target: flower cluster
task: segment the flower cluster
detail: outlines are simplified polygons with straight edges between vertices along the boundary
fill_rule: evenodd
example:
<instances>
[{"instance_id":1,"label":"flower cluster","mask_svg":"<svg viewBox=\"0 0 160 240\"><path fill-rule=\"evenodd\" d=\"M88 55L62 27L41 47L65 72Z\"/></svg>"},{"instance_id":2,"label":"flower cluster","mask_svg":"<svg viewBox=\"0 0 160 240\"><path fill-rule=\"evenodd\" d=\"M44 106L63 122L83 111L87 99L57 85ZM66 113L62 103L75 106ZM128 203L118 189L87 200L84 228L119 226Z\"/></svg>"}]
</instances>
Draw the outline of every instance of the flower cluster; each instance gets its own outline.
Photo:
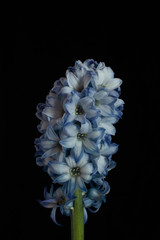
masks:
<instances>
[{"instance_id":1,"label":"flower cluster","mask_svg":"<svg viewBox=\"0 0 160 240\"><path fill-rule=\"evenodd\" d=\"M123 104L123 100L119 99L120 93L120 87L122 80L118 78L114 78L114 73L110 67L106 67L103 62L98 63L91 59L82 62L77 60L72 68L70 66L66 72L66 77L60 79L55 82L53 87L46 98L45 104L41 103L37 105L37 116L41 121L38 128L42 136L35 140L36 154L36 161L37 165L42 166L44 170L48 173L52 180L55 188L58 183L58 187L53 191L53 184L49 193L45 190L44 194L45 200L40 201L41 205L47 208L52 208L51 217L57 224L55 216L58 206L61 213L69 216L75 197L74 193L77 187L81 190L83 195L84 211L85 223L87 220L87 209L93 212L98 211L102 203L106 201L106 196L110 188L108 183L105 178L109 171L117 165L112 159L112 155L116 153L118 149L118 145L112 142L112 135L115 135L115 129L114 125L122 116Z\"/></svg>"}]
</instances>

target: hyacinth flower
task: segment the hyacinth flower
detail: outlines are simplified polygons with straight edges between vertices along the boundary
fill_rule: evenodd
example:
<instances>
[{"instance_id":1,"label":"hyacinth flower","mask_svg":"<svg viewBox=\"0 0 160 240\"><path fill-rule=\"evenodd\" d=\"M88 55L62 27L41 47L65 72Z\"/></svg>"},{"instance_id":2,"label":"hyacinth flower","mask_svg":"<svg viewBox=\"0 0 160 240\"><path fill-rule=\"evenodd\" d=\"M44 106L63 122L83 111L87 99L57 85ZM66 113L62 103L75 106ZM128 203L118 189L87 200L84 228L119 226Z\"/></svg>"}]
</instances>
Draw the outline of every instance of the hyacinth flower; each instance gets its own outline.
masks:
<instances>
[{"instance_id":1,"label":"hyacinth flower","mask_svg":"<svg viewBox=\"0 0 160 240\"><path fill-rule=\"evenodd\" d=\"M37 111L36 115L40 120L38 127L41 136L35 139L36 156L36 163L45 170L51 180L52 184L50 192L44 191L44 200L38 201L42 206L51 209L51 217L54 222L59 225L56 220L56 209L60 208L60 213L71 217L71 232L72 240L84 240L84 225L88 219L88 211L93 213L98 211L101 206L106 202L106 197L110 190L110 186L106 180L108 173L117 165L112 156L118 151L118 144L111 141L116 132L115 125L122 116L124 102L120 98L122 80L114 77L114 72L102 62L98 63L92 59L88 59L82 63L80 60L76 61L74 66L68 68L65 76L54 82L53 87L49 92L44 103L37 104Z\"/></svg>"},{"instance_id":2,"label":"hyacinth flower","mask_svg":"<svg viewBox=\"0 0 160 240\"><path fill-rule=\"evenodd\" d=\"M89 155L85 153L83 153L79 159L78 161L74 158L71 156L66 157L64 161L65 162L59 162L55 161L49 163L49 167L48 172L49 170L49 175L53 178L53 182L56 183L62 184L64 185L69 196L73 196L76 189L78 187L81 191L86 192L87 190L85 185L85 181L86 183L90 182L94 168L92 162L89 161Z\"/></svg>"},{"instance_id":3,"label":"hyacinth flower","mask_svg":"<svg viewBox=\"0 0 160 240\"><path fill-rule=\"evenodd\" d=\"M49 194L46 189L45 187L44 192L44 198L46 199L38 202L44 207L47 208L51 208L51 217L54 222L58 225L61 226L56 220L56 214L57 208L60 208L61 213L64 215L69 216L70 214L70 208L74 207L73 206L73 200L76 198L69 198L65 191L66 190L62 187L59 187L54 193L53 190L53 186L52 184Z\"/></svg>"}]
</instances>

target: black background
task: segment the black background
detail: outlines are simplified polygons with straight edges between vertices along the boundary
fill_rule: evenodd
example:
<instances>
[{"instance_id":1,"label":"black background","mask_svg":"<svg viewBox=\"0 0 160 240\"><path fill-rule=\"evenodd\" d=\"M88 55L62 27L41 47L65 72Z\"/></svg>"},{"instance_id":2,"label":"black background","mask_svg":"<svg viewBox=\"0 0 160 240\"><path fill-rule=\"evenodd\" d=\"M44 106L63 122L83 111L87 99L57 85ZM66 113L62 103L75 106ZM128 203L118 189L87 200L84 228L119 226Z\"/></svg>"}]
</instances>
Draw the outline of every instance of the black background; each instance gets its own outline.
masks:
<instances>
[{"instance_id":1,"label":"black background","mask_svg":"<svg viewBox=\"0 0 160 240\"><path fill-rule=\"evenodd\" d=\"M54 8L54 12L47 13L36 11L27 15L20 11L12 16L8 15L3 19L4 33L2 30L2 65L3 75L1 87L1 135L3 147L1 157L1 195L2 202L1 206L4 214L1 218L3 222L3 239L55 239L70 239L70 219L57 213L57 220L63 224L62 228L55 225L50 218L50 210L40 207L36 200L43 199L43 192L44 186L50 186L50 177L41 170L35 163L34 139L40 136L37 130L39 120L35 117L36 105L40 102L45 102L45 98L52 86L54 81L64 76L68 66L73 66L76 60L83 61L91 57L98 62L102 61L112 68L116 76L123 80L121 97L125 102L123 118L116 125L117 132L112 140L120 145L119 150L112 158L117 162L117 167L108 174L107 179L111 187L111 191L107 196L107 201L96 214L89 213L89 218L85 228L85 239L95 238L96 234L103 239L144 239L146 236L151 239L156 239L160 223L158 215L159 173L158 163L159 153L158 131L159 95L158 83L159 79L158 46L158 31L156 26L157 18L151 19L143 12L133 11L132 16L129 11L125 16L122 14L116 15L112 8L110 19L99 12L99 17L91 11L82 12L78 15L73 15L73 10L66 10L65 14L58 9ZM137 14L142 17L137 19Z\"/></svg>"}]
</instances>

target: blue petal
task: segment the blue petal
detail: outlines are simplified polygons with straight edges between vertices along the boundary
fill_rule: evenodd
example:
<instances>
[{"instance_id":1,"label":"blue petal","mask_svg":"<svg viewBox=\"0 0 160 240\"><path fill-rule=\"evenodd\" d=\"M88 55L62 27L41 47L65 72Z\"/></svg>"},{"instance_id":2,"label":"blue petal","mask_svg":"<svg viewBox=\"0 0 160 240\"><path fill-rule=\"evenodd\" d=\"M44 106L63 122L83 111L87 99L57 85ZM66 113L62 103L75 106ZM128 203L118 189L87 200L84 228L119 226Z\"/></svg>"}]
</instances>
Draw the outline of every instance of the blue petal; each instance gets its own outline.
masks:
<instances>
[{"instance_id":1,"label":"blue petal","mask_svg":"<svg viewBox=\"0 0 160 240\"><path fill-rule=\"evenodd\" d=\"M51 170L52 172L58 175L62 174L66 174L69 173L69 168L66 163L60 162L62 163L56 162L50 162L49 161L48 166Z\"/></svg>"},{"instance_id":2,"label":"blue petal","mask_svg":"<svg viewBox=\"0 0 160 240\"><path fill-rule=\"evenodd\" d=\"M90 139L85 139L83 142L83 144L84 148L87 153L94 154L95 153L96 155L99 151L97 144L95 142L88 140Z\"/></svg>"},{"instance_id":3,"label":"blue petal","mask_svg":"<svg viewBox=\"0 0 160 240\"><path fill-rule=\"evenodd\" d=\"M95 118L98 118L99 114L100 116L100 111L92 108L90 108L90 110L89 108L87 112L86 110L86 119L87 117L90 121L91 120Z\"/></svg>"},{"instance_id":4,"label":"blue petal","mask_svg":"<svg viewBox=\"0 0 160 240\"><path fill-rule=\"evenodd\" d=\"M76 188L76 181L75 177L71 177L71 178L68 183L67 190L68 194L71 196L73 196Z\"/></svg>"},{"instance_id":5,"label":"blue petal","mask_svg":"<svg viewBox=\"0 0 160 240\"><path fill-rule=\"evenodd\" d=\"M86 120L86 114L80 114L82 115L77 115L75 116L75 120L79 121L80 123L84 124Z\"/></svg>"},{"instance_id":6,"label":"blue petal","mask_svg":"<svg viewBox=\"0 0 160 240\"><path fill-rule=\"evenodd\" d=\"M97 169L100 174L105 176L106 175L107 175L108 170L107 169L108 163L107 162L107 158L103 156L99 156L99 158L96 158L98 159L94 162L97 164Z\"/></svg>"},{"instance_id":7,"label":"blue petal","mask_svg":"<svg viewBox=\"0 0 160 240\"><path fill-rule=\"evenodd\" d=\"M54 127L51 127L49 126L46 131L46 132L48 139L56 142L60 139L59 138L55 132L53 128Z\"/></svg>"},{"instance_id":8,"label":"blue petal","mask_svg":"<svg viewBox=\"0 0 160 240\"><path fill-rule=\"evenodd\" d=\"M81 177L77 177L76 182L77 187L84 192L88 191L87 190L86 186L85 186L84 182Z\"/></svg>"},{"instance_id":9,"label":"blue petal","mask_svg":"<svg viewBox=\"0 0 160 240\"><path fill-rule=\"evenodd\" d=\"M41 157L37 157L36 160L36 164L41 167L42 166L44 166L43 159Z\"/></svg>"},{"instance_id":10,"label":"blue petal","mask_svg":"<svg viewBox=\"0 0 160 240\"><path fill-rule=\"evenodd\" d=\"M51 217L54 223L55 223L59 226L63 226L57 222L56 219L56 212L57 208L53 208L51 212Z\"/></svg>"},{"instance_id":11,"label":"blue petal","mask_svg":"<svg viewBox=\"0 0 160 240\"><path fill-rule=\"evenodd\" d=\"M112 78L114 79L110 79L106 84L107 89L111 91L112 90L116 89L117 88L122 84L122 80L118 78Z\"/></svg>"},{"instance_id":12,"label":"blue petal","mask_svg":"<svg viewBox=\"0 0 160 240\"><path fill-rule=\"evenodd\" d=\"M85 175L91 175L93 173L94 167L93 169L93 164L90 162L85 165L81 167L81 170L82 176Z\"/></svg>"},{"instance_id":13,"label":"blue petal","mask_svg":"<svg viewBox=\"0 0 160 240\"><path fill-rule=\"evenodd\" d=\"M69 98L68 98L66 103L65 104L65 108L71 115L75 115L75 110L76 106L78 103L80 98L79 94L75 91L73 90Z\"/></svg>"},{"instance_id":14,"label":"blue petal","mask_svg":"<svg viewBox=\"0 0 160 240\"><path fill-rule=\"evenodd\" d=\"M75 146L76 138L77 137L69 137L65 139L64 139L59 142L64 148L73 148Z\"/></svg>"},{"instance_id":15,"label":"blue petal","mask_svg":"<svg viewBox=\"0 0 160 240\"><path fill-rule=\"evenodd\" d=\"M39 202L41 205L42 206L46 208L52 208L57 206L57 200L55 199L46 199L48 200L40 201Z\"/></svg>"},{"instance_id":16,"label":"blue petal","mask_svg":"<svg viewBox=\"0 0 160 240\"><path fill-rule=\"evenodd\" d=\"M60 111L58 109L51 107L45 107L45 108L42 113L47 116L53 118L59 118L60 116Z\"/></svg>"},{"instance_id":17,"label":"blue petal","mask_svg":"<svg viewBox=\"0 0 160 240\"><path fill-rule=\"evenodd\" d=\"M90 208L88 208L89 211L93 213L95 213L99 211L99 208L98 208L94 210L93 210Z\"/></svg>"},{"instance_id":18,"label":"blue petal","mask_svg":"<svg viewBox=\"0 0 160 240\"><path fill-rule=\"evenodd\" d=\"M68 110L68 113L74 116L75 116L75 112L76 104L75 102L70 102L72 103L68 102L65 104L65 108L67 112Z\"/></svg>"},{"instance_id":19,"label":"blue petal","mask_svg":"<svg viewBox=\"0 0 160 240\"><path fill-rule=\"evenodd\" d=\"M67 165L71 168L77 167L76 166L75 158L71 156L69 156L65 158Z\"/></svg>"},{"instance_id":20,"label":"blue petal","mask_svg":"<svg viewBox=\"0 0 160 240\"><path fill-rule=\"evenodd\" d=\"M52 183L51 186L50 191L48 194L47 189L45 186L44 191L44 197L47 201L47 199L51 199L53 194L53 191L54 187Z\"/></svg>"},{"instance_id":21,"label":"blue petal","mask_svg":"<svg viewBox=\"0 0 160 240\"><path fill-rule=\"evenodd\" d=\"M84 201L84 206L87 208L93 205L91 204L95 201L88 198L86 198L82 201Z\"/></svg>"},{"instance_id":22,"label":"blue petal","mask_svg":"<svg viewBox=\"0 0 160 240\"><path fill-rule=\"evenodd\" d=\"M66 124L64 128L64 132L67 136L71 137L75 137L79 131L78 126L77 126L73 123L69 123L67 124Z\"/></svg>"},{"instance_id":23,"label":"blue petal","mask_svg":"<svg viewBox=\"0 0 160 240\"><path fill-rule=\"evenodd\" d=\"M89 107L93 106L93 98L89 97L84 97L80 99L79 102L79 103L82 107L87 114L87 111L91 108Z\"/></svg>"},{"instance_id":24,"label":"blue petal","mask_svg":"<svg viewBox=\"0 0 160 240\"><path fill-rule=\"evenodd\" d=\"M74 147L73 146L72 152L74 155L76 160L78 160L80 157L83 151L82 142L81 140L77 140Z\"/></svg>"},{"instance_id":25,"label":"blue petal","mask_svg":"<svg viewBox=\"0 0 160 240\"><path fill-rule=\"evenodd\" d=\"M53 141L47 140L41 140L41 143L40 144L43 149L48 149L52 148L57 145L57 143Z\"/></svg>"},{"instance_id":26,"label":"blue petal","mask_svg":"<svg viewBox=\"0 0 160 240\"><path fill-rule=\"evenodd\" d=\"M99 128L97 129L96 129L89 133L87 135L89 139L96 142L102 139L104 135L105 131L105 129L103 128Z\"/></svg>"},{"instance_id":27,"label":"blue petal","mask_svg":"<svg viewBox=\"0 0 160 240\"><path fill-rule=\"evenodd\" d=\"M73 89L78 90L79 86L79 79L75 76L76 75L71 72L69 71L68 70L66 74L67 78L69 87L71 87Z\"/></svg>"},{"instance_id":28,"label":"blue petal","mask_svg":"<svg viewBox=\"0 0 160 240\"><path fill-rule=\"evenodd\" d=\"M73 89L67 86L66 86L62 88L59 93L60 96L66 94L67 94L67 95L71 93Z\"/></svg>"},{"instance_id":29,"label":"blue petal","mask_svg":"<svg viewBox=\"0 0 160 240\"><path fill-rule=\"evenodd\" d=\"M111 135L115 135L116 131L115 127L112 125L113 124L109 122L109 118L107 121L107 118L105 123L105 121L101 121L100 126L101 127L105 129L106 133Z\"/></svg>"},{"instance_id":30,"label":"blue petal","mask_svg":"<svg viewBox=\"0 0 160 240\"><path fill-rule=\"evenodd\" d=\"M111 144L107 144L107 142L103 142L100 150L100 154L104 155L105 156L111 155L115 154L118 150L118 144L113 143Z\"/></svg>"},{"instance_id":31,"label":"blue petal","mask_svg":"<svg viewBox=\"0 0 160 240\"><path fill-rule=\"evenodd\" d=\"M90 123L90 121L86 119L86 120L82 125L81 123L80 133L87 133L92 131L91 121Z\"/></svg>"},{"instance_id":32,"label":"blue petal","mask_svg":"<svg viewBox=\"0 0 160 240\"><path fill-rule=\"evenodd\" d=\"M88 154L83 151L78 161L77 162L77 166L81 168L82 167L86 165L89 161L89 154Z\"/></svg>"},{"instance_id":33,"label":"blue petal","mask_svg":"<svg viewBox=\"0 0 160 240\"><path fill-rule=\"evenodd\" d=\"M74 119L75 119L75 115L72 115L68 113L65 113L63 120L64 126L68 124L69 123L73 123Z\"/></svg>"},{"instance_id":34,"label":"blue petal","mask_svg":"<svg viewBox=\"0 0 160 240\"><path fill-rule=\"evenodd\" d=\"M88 219L88 215L86 210L87 209L83 208L84 218L84 225L86 223Z\"/></svg>"},{"instance_id":35,"label":"blue petal","mask_svg":"<svg viewBox=\"0 0 160 240\"><path fill-rule=\"evenodd\" d=\"M69 180L71 176L67 173L65 173L55 178L53 182L56 183L61 183L59 184L64 183L68 181L69 181Z\"/></svg>"},{"instance_id":36,"label":"blue petal","mask_svg":"<svg viewBox=\"0 0 160 240\"><path fill-rule=\"evenodd\" d=\"M42 156L42 158L47 158L51 156L54 156L56 153L57 155L57 153L59 149L56 147L54 148L52 148L46 151Z\"/></svg>"},{"instance_id":37,"label":"blue petal","mask_svg":"<svg viewBox=\"0 0 160 240\"><path fill-rule=\"evenodd\" d=\"M113 112L110 106L108 105L100 105L97 107L100 111L102 116L107 116L112 114Z\"/></svg>"}]
</instances>

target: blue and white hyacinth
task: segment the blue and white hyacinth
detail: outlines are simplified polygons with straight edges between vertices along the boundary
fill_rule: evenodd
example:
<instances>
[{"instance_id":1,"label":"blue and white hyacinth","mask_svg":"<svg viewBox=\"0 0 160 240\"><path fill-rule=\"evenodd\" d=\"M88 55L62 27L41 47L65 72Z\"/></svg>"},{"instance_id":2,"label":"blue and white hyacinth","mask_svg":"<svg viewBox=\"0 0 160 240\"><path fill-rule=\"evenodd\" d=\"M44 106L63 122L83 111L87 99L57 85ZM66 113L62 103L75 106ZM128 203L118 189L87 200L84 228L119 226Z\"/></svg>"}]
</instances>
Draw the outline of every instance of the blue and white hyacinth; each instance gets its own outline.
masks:
<instances>
[{"instance_id":1,"label":"blue and white hyacinth","mask_svg":"<svg viewBox=\"0 0 160 240\"><path fill-rule=\"evenodd\" d=\"M91 58L83 62L77 60L74 66L67 69L65 77L55 81L53 87L46 98L46 102L38 104L36 116L41 120L38 129L41 134L41 136L35 140L36 154L36 163L46 171L52 180L52 185L50 193L45 190L44 196L45 200L40 201L41 205L47 208L52 208L51 217L54 222L58 224L55 216L56 210L59 206L61 213L69 216L72 208L75 197L74 193L77 188L81 190L83 195L84 213L85 223L87 220L87 209L92 212L96 212L106 200L106 196L110 189L108 182L105 179L109 171L116 166L116 162L112 160L112 155L116 153L118 149L118 145L112 142L112 137L116 131L114 124L122 117L123 106L124 102L119 98L120 94L120 87L122 80L118 78L114 78L114 73L110 67L106 67L103 62L98 63ZM53 192L53 184L55 189Z\"/></svg>"}]
</instances>

